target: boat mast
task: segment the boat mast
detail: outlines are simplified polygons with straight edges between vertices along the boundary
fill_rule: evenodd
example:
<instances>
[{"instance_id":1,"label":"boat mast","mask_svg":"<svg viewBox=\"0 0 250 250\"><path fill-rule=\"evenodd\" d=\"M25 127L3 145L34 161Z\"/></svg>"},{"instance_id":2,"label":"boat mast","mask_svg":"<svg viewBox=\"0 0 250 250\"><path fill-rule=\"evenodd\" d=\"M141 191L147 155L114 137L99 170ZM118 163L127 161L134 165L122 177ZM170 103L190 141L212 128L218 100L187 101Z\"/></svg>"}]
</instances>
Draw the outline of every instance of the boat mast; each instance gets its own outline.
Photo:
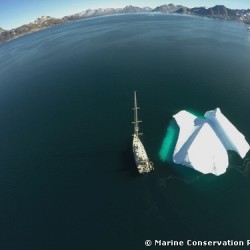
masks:
<instances>
[{"instance_id":1,"label":"boat mast","mask_svg":"<svg viewBox=\"0 0 250 250\"><path fill-rule=\"evenodd\" d=\"M138 114L137 110L140 109L137 105L137 100L136 91L134 91L134 109L133 107L134 111L134 123L133 121L134 125L134 135L138 136L142 134L140 133L139 132L139 125L138 123L142 121L138 121Z\"/></svg>"}]
</instances>

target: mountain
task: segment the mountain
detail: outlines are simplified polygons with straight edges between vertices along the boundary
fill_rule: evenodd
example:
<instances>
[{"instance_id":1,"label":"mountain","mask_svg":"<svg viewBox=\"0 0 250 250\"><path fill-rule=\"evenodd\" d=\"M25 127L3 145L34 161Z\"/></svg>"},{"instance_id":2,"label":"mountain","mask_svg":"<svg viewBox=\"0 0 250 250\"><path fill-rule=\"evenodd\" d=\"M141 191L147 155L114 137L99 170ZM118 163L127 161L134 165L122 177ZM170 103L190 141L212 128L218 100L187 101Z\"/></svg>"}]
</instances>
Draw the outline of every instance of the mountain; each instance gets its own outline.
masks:
<instances>
[{"instance_id":1,"label":"mountain","mask_svg":"<svg viewBox=\"0 0 250 250\"><path fill-rule=\"evenodd\" d=\"M133 6L129 5L131 6L126 6L125 8L121 9L121 13L135 13L144 12L148 12L152 10L151 8L147 7L142 8Z\"/></svg>"},{"instance_id":2,"label":"mountain","mask_svg":"<svg viewBox=\"0 0 250 250\"><path fill-rule=\"evenodd\" d=\"M89 9L76 14L63 17L62 19L68 22L68 21L72 21L79 20L92 17L108 15L113 14L117 14L118 12L119 14L118 9L111 8L107 8L103 9L103 8L93 10Z\"/></svg>"},{"instance_id":3,"label":"mountain","mask_svg":"<svg viewBox=\"0 0 250 250\"><path fill-rule=\"evenodd\" d=\"M185 6L177 5L170 4L166 5L162 5L152 10L152 12L170 13L171 13L175 12L184 7Z\"/></svg>"},{"instance_id":4,"label":"mountain","mask_svg":"<svg viewBox=\"0 0 250 250\"><path fill-rule=\"evenodd\" d=\"M217 18L227 20L234 20L241 21L248 24L250 23L250 10L235 10L224 7L226 6L221 5L217 5L215 6L207 9L203 7L197 8L193 8L190 10L190 14L204 16L215 18Z\"/></svg>"},{"instance_id":5,"label":"mountain","mask_svg":"<svg viewBox=\"0 0 250 250\"><path fill-rule=\"evenodd\" d=\"M229 20L229 19L231 20L235 19L235 20L239 19L241 15L240 11L229 9L222 5L218 5L207 9L203 7L197 8L192 8L191 10L191 14L204 16L223 19Z\"/></svg>"},{"instance_id":6,"label":"mountain","mask_svg":"<svg viewBox=\"0 0 250 250\"><path fill-rule=\"evenodd\" d=\"M49 16L43 16L39 18L38 18L32 23L26 24L14 29L9 30L5 30L1 29L0 32L0 43L3 42L11 40L30 33L51 27L56 25L61 24L65 22L63 19L54 18Z\"/></svg>"},{"instance_id":7,"label":"mountain","mask_svg":"<svg viewBox=\"0 0 250 250\"><path fill-rule=\"evenodd\" d=\"M241 21L247 24L250 24L250 9L246 10L243 10L243 14L240 18Z\"/></svg>"},{"instance_id":8,"label":"mountain","mask_svg":"<svg viewBox=\"0 0 250 250\"><path fill-rule=\"evenodd\" d=\"M84 19L92 17L108 15L130 13L153 12L169 13L173 13L195 15L204 16L213 18L217 18L227 20L235 20L250 24L250 9L246 10L235 10L227 8L222 5L217 5L211 8L199 7L193 8L189 8L179 5L169 4L159 6L154 9L147 7L142 8L134 6L127 6L123 8L101 8L93 10L89 9L78 13L73 15L66 16L62 18L55 18L48 16L43 16L37 19L32 23L26 24L14 29L9 30L5 30L0 27L0 43L8 41L30 33L72 21Z\"/></svg>"},{"instance_id":9,"label":"mountain","mask_svg":"<svg viewBox=\"0 0 250 250\"><path fill-rule=\"evenodd\" d=\"M92 17L100 16L117 14L130 13L131 13L150 12L152 9L148 7L143 8L132 6L127 6L124 8L101 8L93 10L89 9L85 11L72 15L63 17L63 20L68 21L72 21L79 20Z\"/></svg>"},{"instance_id":10,"label":"mountain","mask_svg":"<svg viewBox=\"0 0 250 250\"><path fill-rule=\"evenodd\" d=\"M183 6L182 7L175 11L175 13L182 14L190 14L191 13L191 9Z\"/></svg>"}]
</instances>

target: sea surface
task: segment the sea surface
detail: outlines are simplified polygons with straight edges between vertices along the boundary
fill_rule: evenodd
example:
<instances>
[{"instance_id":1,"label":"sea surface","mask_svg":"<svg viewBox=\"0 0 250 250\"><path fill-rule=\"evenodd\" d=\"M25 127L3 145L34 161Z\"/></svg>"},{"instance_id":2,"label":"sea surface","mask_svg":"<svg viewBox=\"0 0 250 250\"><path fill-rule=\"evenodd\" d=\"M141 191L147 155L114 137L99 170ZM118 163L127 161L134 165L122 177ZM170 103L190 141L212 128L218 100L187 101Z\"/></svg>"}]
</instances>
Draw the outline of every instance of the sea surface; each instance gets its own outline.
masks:
<instances>
[{"instance_id":1,"label":"sea surface","mask_svg":"<svg viewBox=\"0 0 250 250\"><path fill-rule=\"evenodd\" d=\"M174 114L183 109L190 110L200 114L218 107L245 136L250 143L250 33L245 25L241 23L184 15L135 14L94 18L62 25L28 35L0 45L0 250L119 249L145 249L144 240L249 240L250 224L250 197L249 178L247 162L230 152L230 166L226 173L218 177L211 175L203 175L185 167L161 161L159 154L168 126ZM132 153L133 90L137 90L138 104L141 108L139 112L144 145L150 158L154 163L155 171L145 176L138 176Z\"/></svg>"}]
</instances>

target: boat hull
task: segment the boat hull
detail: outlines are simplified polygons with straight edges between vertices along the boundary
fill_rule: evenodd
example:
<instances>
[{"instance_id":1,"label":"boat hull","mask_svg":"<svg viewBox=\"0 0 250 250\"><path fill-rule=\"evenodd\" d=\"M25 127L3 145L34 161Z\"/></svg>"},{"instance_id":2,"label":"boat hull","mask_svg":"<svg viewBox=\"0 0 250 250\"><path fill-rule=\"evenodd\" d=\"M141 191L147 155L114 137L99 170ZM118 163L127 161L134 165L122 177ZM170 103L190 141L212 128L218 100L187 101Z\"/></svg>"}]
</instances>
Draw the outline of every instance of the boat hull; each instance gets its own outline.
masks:
<instances>
[{"instance_id":1,"label":"boat hull","mask_svg":"<svg viewBox=\"0 0 250 250\"><path fill-rule=\"evenodd\" d=\"M134 156L138 171L140 174L147 173L148 173L154 169L153 164L149 159L147 155L146 151L140 139L137 135L134 135L133 138L133 150Z\"/></svg>"}]
</instances>

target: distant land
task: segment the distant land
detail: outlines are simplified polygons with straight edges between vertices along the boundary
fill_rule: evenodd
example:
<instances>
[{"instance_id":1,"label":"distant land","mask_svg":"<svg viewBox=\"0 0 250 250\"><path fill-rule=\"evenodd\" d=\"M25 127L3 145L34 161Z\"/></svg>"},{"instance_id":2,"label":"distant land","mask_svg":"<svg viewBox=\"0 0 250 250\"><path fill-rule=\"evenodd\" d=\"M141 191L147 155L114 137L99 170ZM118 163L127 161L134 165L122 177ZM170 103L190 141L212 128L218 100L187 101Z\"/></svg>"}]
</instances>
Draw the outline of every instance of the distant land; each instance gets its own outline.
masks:
<instances>
[{"instance_id":1,"label":"distant land","mask_svg":"<svg viewBox=\"0 0 250 250\"><path fill-rule=\"evenodd\" d=\"M56 18L48 16L44 16L37 18L34 22L27 24L21 26L17 28L9 30L5 30L0 27L0 43L6 42L13 39L44 29L54 26L74 21L79 20L85 19L93 17L109 15L117 14L134 13L140 13L144 12L149 13L153 13L157 12L162 13L173 13L195 15L208 17L221 19L226 20L233 20L242 22L250 25L250 9L245 10L233 9L229 9L222 5L217 5L213 7L209 8L202 7L188 8L184 6L178 5L169 4L165 5L159 6L153 9L149 7L142 8L133 6L127 6L124 8L101 8L93 10L89 9L73 15L66 16L62 18Z\"/></svg>"}]
</instances>

